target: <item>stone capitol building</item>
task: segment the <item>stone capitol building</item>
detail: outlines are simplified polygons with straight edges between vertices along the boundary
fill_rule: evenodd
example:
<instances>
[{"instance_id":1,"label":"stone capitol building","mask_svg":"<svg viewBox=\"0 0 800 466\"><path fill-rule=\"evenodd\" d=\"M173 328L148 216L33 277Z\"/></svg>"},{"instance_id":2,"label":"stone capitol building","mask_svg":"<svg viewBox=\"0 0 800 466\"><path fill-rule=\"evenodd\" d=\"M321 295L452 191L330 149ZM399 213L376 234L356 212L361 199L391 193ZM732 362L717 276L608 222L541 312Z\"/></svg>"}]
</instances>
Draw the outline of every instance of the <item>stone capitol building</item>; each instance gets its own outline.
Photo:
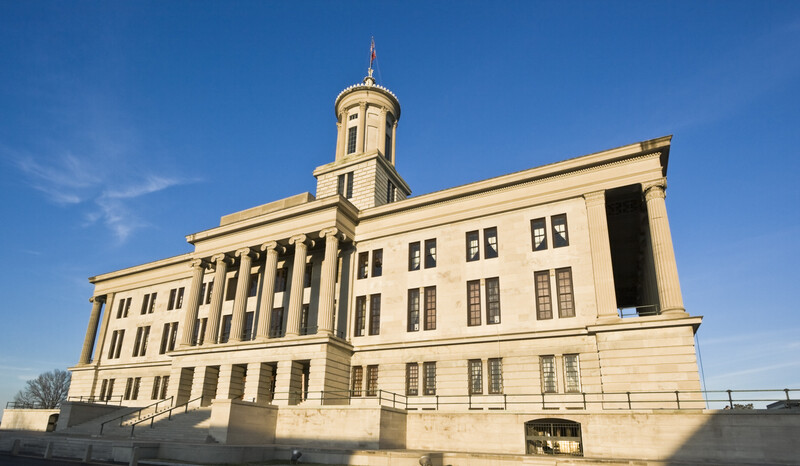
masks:
<instances>
[{"instance_id":1,"label":"stone capitol building","mask_svg":"<svg viewBox=\"0 0 800 466\"><path fill-rule=\"evenodd\" d=\"M702 320L684 310L665 199L671 135L414 197L395 165L401 107L397 96L374 81L371 70L363 82L344 89L335 99L337 141L334 160L315 169L316 194L303 193L221 217L219 225L187 236L192 252L91 277L94 291L83 348L72 371L71 401L144 408L158 402L205 414L203 432L209 442L225 444L298 444L312 440L319 448L404 449L495 452L525 455L611 455L614 447L603 440L612 416L631 416L631 410L668 408L704 407L693 337Z\"/></svg>"}]
</instances>

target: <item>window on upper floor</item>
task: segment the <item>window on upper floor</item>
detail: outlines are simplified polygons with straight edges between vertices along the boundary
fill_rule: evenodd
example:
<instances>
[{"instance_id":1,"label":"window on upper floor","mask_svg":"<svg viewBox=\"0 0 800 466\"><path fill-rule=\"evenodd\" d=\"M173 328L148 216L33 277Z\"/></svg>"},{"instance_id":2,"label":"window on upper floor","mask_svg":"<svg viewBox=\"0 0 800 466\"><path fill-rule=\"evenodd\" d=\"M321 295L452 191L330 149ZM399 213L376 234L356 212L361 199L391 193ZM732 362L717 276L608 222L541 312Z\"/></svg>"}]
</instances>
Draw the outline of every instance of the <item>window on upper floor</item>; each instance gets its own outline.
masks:
<instances>
[{"instance_id":1,"label":"window on upper floor","mask_svg":"<svg viewBox=\"0 0 800 466\"><path fill-rule=\"evenodd\" d=\"M553 318L550 286L549 271L539 271L534 273L534 277L536 297L537 320L544 320Z\"/></svg>"},{"instance_id":2,"label":"window on upper floor","mask_svg":"<svg viewBox=\"0 0 800 466\"><path fill-rule=\"evenodd\" d=\"M392 158L392 130L391 126L387 123L385 135L385 157L387 161L391 162Z\"/></svg>"},{"instance_id":3,"label":"window on upper floor","mask_svg":"<svg viewBox=\"0 0 800 466\"><path fill-rule=\"evenodd\" d=\"M477 394L483 394L482 383L482 361L479 359L468 360L468 375L469 379L468 393L472 395Z\"/></svg>"},{"instance_id":4,"label":"window on upper floor","mask_svg":"<svg viewBox=\"0 0 800 466\"><path fill-rule=\"evenodd\" d=\"M202 318L195 321L192 343L193 346L203 345L206 330L207 322L207 318Z\"/></svg>"},{"instance_id":5,"label":"window on upper floor","mask_svg":"<svg viewBox=\"0 0 800 466\"><path fill-rule=\"evenodd\" d=\"M410 332L419 330L420 308L420 292L418 288L408 289L407 322L407 331Z\"/></svg>"},{"instance_id":6,"label":"window on upper floor","mask_svg":"<svg viewBox=\"0 0 800 466\"><path fill-rule=\"evenodd\" d=\"M112 331L112 338L110 342L109 349L108 359L115 359L120 357L125 331L125 329Z\"/></svg>"},{"instance_id":7,"label":"window on upper floor","mask_svg":"<svg viewBox=\"0 0 800 466\"><path fill-rule=\"evenodd\" d=\"M143 327L138 327L133 349L132 357L136 357L141 356L145 356L149 337L150 330L150 326L145 326Z\"/></svg>"},{"instance_id":8,"label":"window on upper floor","mask_svg":"<svg viewBox=\"0 0 800 466\"><path fill-rule=\"evenodd\" d=\"M183 303L184 287L177 288L171 289L168 301L167 310L180 309Z\"/></svg>"},{"instance_id":9,"label":"window on upper floor","mask_svg":"<svg viewBox=\"0 0 800 466\"><path fill-rule=\"evenodd\" d=\"M532 251L546 250L547 248L546 222L545 218L531 219Z\"/></svg>"},{"instance_id":10,"label":"window on upper floor","mask_svg":"<svg viewBox=\"0 0 800 466\"><path fill-rule=\"evenodd\" d=\"M164 354L169 351L173 351L174 350L177 337L178 322L173 322L171 323L165 323L163 327L162 337L160 346L159 350L159 354Z\"/></svg>"},{"instance_id":11,"label":"window on upper floor","mask_svg":"<svg viewBox=\"0 0 800 466\"><path fill-rule=\"evenodd\" d=\"M227 279L226 293L225 298L226 301L231 301L235 299L236 292L238 281L238 276L232 276Z\"/></svg>"},{"instance_id":12,"label":"window on upper floor","mask_svg":"<svg viewBox=\"0 0 800 466\"><path fill-rule=\"evenodd\" d=\"M354 153L356 150L357 128L357 126L353 126L348 129L347 153L348 154Z\"/></svg>"},{"instance_id":13,"label":"window on upper floor","mask_svg":"<svg viewBox=\"0 0 800 466\"><path fill-rule=\"evenodd\" d=\"M357 279L364 279L368 277L369 263L369 252L360 252L358 256Z\"/></svg>"},{"instance_id":14,"label":"window on upper floor","mask_svg":"<svg viewBox=\"0 0 800 466\"><path fill-rule=\"evenodd\" d=\"M380 277L382 274L382 258L383 256L382 249L377 249L372 252L372 277Z\"/></svg>"},{"instance_id":15,"label":"window on upper floor","mask_svg":"<svg viewBox=\"0 0 800 466\"><path fill-rule=\"evenodd\" d=\"M466 261L476 261L480 259L479 240L479 231L471 231L466 233Z\"/></svg>"},{"instance_id":16,"label":"window on upper floor","mask_svg":"<svg viewBox=\"0 0 800 466\"><path fill-rule=\"evenodd\" d=\"M487 259L494 258L498 257L498 240L497 229L498 228L494 227L484 229L484 258Z\"/></svg>"},{"instance_id":17,"label":"window on upper floor","mask_svg":"<svg viewBox=\"0 0 800 466\"><path fill-rule=\"evenodd\" d=\"M472 280L467 282L467 299L468 321L468 326L476 326L481 325L481 307L480 284L480 280Z\"/></svg>"},{"instance_id":18,"label":"window on upper floor","mask_svg":"<svg viewBox=\"0 0 800 466\"><path fill-rule=\"evenodd\" d=\"M425 259L425 268L431 268L436 267L436 262L437 258L436 251L436 239L429 239L424 241Z\"/></svg>"},{"instance_id":19,"label":"window on upper floor","mask_svg":"<svg viewBox=\"0 0 800 466\"><path fill-rule=\"evenodd\" d=\"M123 318L127 317L131 304L132 300L131 296L127 298L124 298L120 300L117 313L116 318Z\"/></svg>"},{"instance_id":20,"label":"window on upper floor","mask_svg":"<svg viewBox=\"0 0 800 466\"><path fill-rule=\"evenodd\" d=\"M169 382L169 375L163 376L155 376L154 378L153 389L151 395L151 400L161 399L165 399L167 393Z\"/></svg>"},{"instance_id":21,"label":"window on upper floor","mask_svg":"<svg viewBox=\"0 0 800 466\"><path fill-rule=\"evenodd\" d=\"M424 376L423 381L423 394L433 396L431 395L436 395L436 362L424 362L423 365Z\"/></svg>"},{"instance_id":22,"label":"window on upper floor","mask_svg":"<svg viewBox=\"0 0 800 466\"><path fill-rule=\"evenodd\" d=\"M278 338L283 336L283 323L284 309L281 307L272 309L270 320L269 338Z\"/></svg>"},{"instance_id":23,"label":"window on upper floor","mask_svg":"<svg viewBox=\"0 0 800 466\"><path fill-rule=\"evenodd\" d=\"M358 117L358 113L352 113L354 114L350 114L348 118L348 121L356 120Z\"/></svg>"},{"instance_id":24,"label":"window on upper floor","mask_svg":"<svg viewBox=\"0 0 800 466\"><path fill-rule=\"evenodd\" d=\"M565 391L569 393L581 392L580 378L579 355L577 354L567 354L563 356L565 388Z\"/></svg>"},{"instance_id":25,"label":"window on upper floor","mask_svg":"<svg viewBox=\"0 0 800 466\"><path fill-rule=\"evenodd\" d=\"M258 273L252 273L249 280L248 297L253 297L257 296L259 283L259 277Z\"/></svg>"},{"instance_id":26,"label":"window on upper floor","mask_svg":"<svg viewBox=\"0 0 800 466\"><path fill-rule=\"evenodd\" d=\"M387 188L387 195L386 202L389 203L394 202L396 199L396 188L392 181L388 181Z\"/></svg>"},{"instance_id":27,"label":"window on upper floor","mask_svg":"<svg viewBox=\"0 0 800 466\"><path fill-rule=\"evenodd\" d=\"M487 278L485 281L486 288L487 314L487 324L500 324L500 296L499 277L495 277L493 278Z\"/></svg>"},{"instance_id":28,"label":"window on upper floor","mask_svg":"<svg viewBox=\"0 0 800 466\"><path fill-rule=\"evenodd\" d=\"M300 323L300 335L309 335L309 323L308 325L309 309L310 308L309 304L303 304L301 308Z\"/></svg>"},{"instance_id":29,"label":"window on upper floor","mask_svg":"<svg viewBox=\"0 0 800 466\"><path fill-rule=\"evenodd\" d=\"M555 364L555 356L551 355L547 355L545 356L540 356L541 380L541 387L542 393L557 393L557 386Z\"/></svg>"},{"instance_id":30,"label":"window on upper floor","mask_svg":"<svg viewBox=\"0 0 800 466\"><path fill-rule=\"evenodd\" d=\"M436 286L424 287L425 310L424 308L424 330L435 330L436 328L437 310L436 299Z\"/></svg>"},{"instance_id":31,"label":"window on upper floor","mask_svg":"<svg viewBox=\"0 0 800 466\"><path fill-rule=\"evenodd\" d=\"M418 363L406 363L406 396L416 396L420 393L418 391L419 381L419 367Z\"/></svg>"},{"instance_id":32,"label":"window on upper floor","mask_svg":"<svg viewBox=\"0 0 800 466\"><path fill-rule=\"evenodd\" d=\"M366 314L366 296L356 296L355 308L354 331L354 336L362 336L365 334Z\"/></svg>"},{"instance_id":33,"label":"window on upper floor","mask_svg":"<svg viewBox=\"0 0 800 466\"><path fill-rule=\"evenodd\" d=\"M343 174L338 175L337 184L337 194L349 199L353 197L353 172L348 172Z\"/></svg>"},{"instance_id":34,"label":"window on upper floor","mask_svg":"<svg viewBox=\"0 0 800 466\"><path fill-rule=\"evenodd\" d=\"M381 294L374 294L370 296L370 308L369 335L378 335L380 332L380 323L381 301Z\"/></svg>"},{"instance_id":35,"label":"window on upper floor","mask_svg":"<svg viewBox=\"0 0 800 466\"><path fill-rule=\"evenodd\" d=\"M124 395L124 400L134 400L138 399L138 394L140 386L141 380L140 376L135 378L128 378L126 384Z\"/></svg>"},{"instance_id":36,"label":"window on upper floor","mask_svg":"<svg viewBox=\"0 0 800 466\"><path fill-rule=\"evenodd\" d=\"M254 339L253 330L254 323L255 317L255 311L245 312L245 321L242 338L243 341L248 341Z\"/></svg>"},{"instance_id":37,"label":"window on upper floor","mask_svg":"<svg viewBox=\"0 0 800 466\"><path fill-rule=\"evenodd\" d=\"M100 390L99 397L99 401L110 401L113 395L112 396L114 385L115 379L103 379Z\"/></svg>"},{"instance_id":38,"label":"window on upper floor","mask_svg":"<svg viewBox=\"0 0 800 466\"><path fill-rule=\"evenodd\" d=\"M213 291L213 288L214 282L212 279L208 284L206 292L205 304L210 304Z\"/></svg>"},{"instance_id":39,"label":"window on upper floor","mask_svg":"<svg viewBox=\"0 0 800 466\"><path fill-rule=\"evenodd\" d=\"M569 244L567 225L567 219L566 214L551 216L551 220L553 235L553 247L555 248L568 246Z\"/></svg>"},{"instance_id":40,"label":"window on upper floor","mask_svg":"<svg viewBox=\"0 0 800 466\"><path fill-rule=\"evenodd\" d=\"M413 242L409 244L408 265L408 271L415 271L420 269L421 261L421 255L420 242Z\"/></svg>"},{"instance_id":41,"label":"window on upper floor","mask_svg":"<svg viewBox=\"0 0 800 466\"><path fill-rule=\"evenodd\" d=\"M558 295L559 317L575 317L575 311L572 278L571 267L556 269L556 276Z\"/></svg>"},{"instance_id":42,"label":"window on upper floor","mask_svg":"<svg viewBox=\"0 0 800 466\"><path fill-rule=\"evenodd\" d=\"M224 315L223 314L221 322L220 329L219 343L227 343L229 340L231 330L232 320L232 314Z\"/></svg>"},{"instance_id":43,"label":"window on upper floor","mask_svg":"<svg viewBox=\"0 0 800 466\"><path fill-rule=\"evenodd\" d=\"M502 364L502 358L490 358L487 362L489 381L489 394L499 394L503 393Z\"/></svg>"},{"instance_id":44,"label":"window on upper floor","mask_svg":"<svg viewBox=\"0 0 800 466\"><path fill-rule=\"evenodd\" d=\"M149 313L153 313L155 309L155 305L157 293L153 292L154 293L146 294L144 295L142 304L141 313L139 313L143 315Z\"/></svg>"},{"instance_id":45,"label":"window on upper floor","mask_svg":"<svg viewBox=\"0 0 800 466\"><path fill-rule=\"evenodd\" d=\"M304 288L306 288L311 287L313 272L313 264L311 263L307 263L305 268L304 271Z\"/></svg>"},{"instance_id":46,"label":"window on upper floor","mask_svg":"<svg viewBox=\"0 0 800 466\"><path fill-rule=\"evenodd\" d=\"M277 269L276 272L275 283L274 288L274 292L285 292L287 279L287 269L285 266Z\"/></svg>"}]
</instances>

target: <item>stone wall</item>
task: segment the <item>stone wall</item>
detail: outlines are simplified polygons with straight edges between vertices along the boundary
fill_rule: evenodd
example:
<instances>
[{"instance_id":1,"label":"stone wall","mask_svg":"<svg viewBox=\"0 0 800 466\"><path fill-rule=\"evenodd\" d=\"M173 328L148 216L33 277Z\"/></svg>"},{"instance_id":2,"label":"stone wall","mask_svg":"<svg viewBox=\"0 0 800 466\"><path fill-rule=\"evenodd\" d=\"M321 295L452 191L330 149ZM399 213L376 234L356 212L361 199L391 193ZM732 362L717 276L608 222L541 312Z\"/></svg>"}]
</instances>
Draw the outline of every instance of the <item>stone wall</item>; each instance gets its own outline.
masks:
<instances>
[{"instance_id":1,"label":"stone wall","mask_svg":"<svg viewBox=\"0 0 800 466\"><path fill-rule=\"evenodd\" d=\"M52 415L59 415L60 409L5 409L3 413L2 422L0 426L0 430L16 430L39 431L43 432L48 430L48 424Z\"/></svg>"}]
</instances>

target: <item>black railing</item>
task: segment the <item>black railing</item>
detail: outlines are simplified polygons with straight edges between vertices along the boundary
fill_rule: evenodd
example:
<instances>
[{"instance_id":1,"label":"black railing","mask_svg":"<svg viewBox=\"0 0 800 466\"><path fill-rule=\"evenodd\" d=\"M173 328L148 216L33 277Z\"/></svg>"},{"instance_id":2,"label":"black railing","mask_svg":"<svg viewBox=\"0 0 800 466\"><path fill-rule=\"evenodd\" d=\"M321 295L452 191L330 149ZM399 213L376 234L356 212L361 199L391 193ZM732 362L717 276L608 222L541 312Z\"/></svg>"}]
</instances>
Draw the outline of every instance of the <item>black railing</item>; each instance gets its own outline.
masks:
<instances>
[{"instance_id":1,"label":"black railing","mask_svg":"<svg viewBox=\"0 0 800 466\"><path fill-rule=\"evenodd\" d=\"M38 402L25 402L11 401L6 403L6 409L60 409L62 403L58 403L54 406L46 405L42 403Z\"/></svg>"},{"instance_id":2,"label":"black railing","mask_svg":"<svg viewBox=\"0 0 800 466\"><path fill-rule=\"evenodd\" d=\"M92 396L72 396L67 398L67 401L74 402L78 402L98 404L115 404L122 405L123 397L121 394L116 396L106 397L104 398Z\"/></svg>"},{"instance_id":3,"label":"black railing","mask_svg":"<svg viewBox=\"0 0 800 466\"><path fill-rule=\"evenodd\" d=\"M172 415L173 411L183 408L184 409L184 413L188 412L189 405L194 402L200 400L200 407L202 407L205 396L201 396L196 398L192 399L181 405L175 406L163 411L158 412L154 413L148 417L143 418L145 419L138 420L130 425L131 426L130 437L132 438L134 435L135 427L139 424L149 421L150 423L150 428L153 428L154 422L156 418L165 414L167 415L167 419L171 420Z\"/></svg>"},{"instance_id":4,"label":"black railing","mask_svg":"<svg viewBox=\"0 0 800 466\"><path fill-rule=\"evenodd\" d=\"M654 316L660 313L657 305L644 305L640 306L625 308L618 308L618 314L620 318Z\"/></svg>"},{"instance_id":5,"label":"black railing","mask_svg":"<svg viewBox=\"0 0 800 466\"><path fill-rule=\"evenodd\" d=\"M152 407L156 415L158 412L158 406L162 403L168 402L172 403L173 397L171 397L161 400L141 408L135 411L127 413L116 418L101 423L100 428L99 435L103 435L104 426L109 423L119 421L119 426L122 426L123 422L128 418L127 421L131 419L135 416L137 420L141 420L142 412L147 409Z\"/></svg>"}]
</instances>

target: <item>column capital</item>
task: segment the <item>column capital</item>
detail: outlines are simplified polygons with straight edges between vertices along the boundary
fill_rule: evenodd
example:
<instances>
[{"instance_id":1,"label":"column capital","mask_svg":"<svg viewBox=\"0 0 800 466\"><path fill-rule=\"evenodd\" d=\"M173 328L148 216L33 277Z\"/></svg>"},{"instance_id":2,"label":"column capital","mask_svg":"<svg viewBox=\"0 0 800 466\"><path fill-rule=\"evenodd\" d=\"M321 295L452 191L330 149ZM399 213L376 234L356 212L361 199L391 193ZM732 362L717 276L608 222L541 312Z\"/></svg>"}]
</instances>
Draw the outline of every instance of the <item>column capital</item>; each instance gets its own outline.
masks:
<instances>
[{"instance_id":1,"label":"column capital","mask_svg":"<svg viewBox=\"0 0 800 466\"><path fill-rule=\"evenodd\" d=\"M304 234L299 234L289 238L289 243L295 245L299 243L305 243L308 239L306 235Z\"/></svg>"},{"instance_id":2,"label":"column capital","mask_svg":"<svg viewBox=\"0 0 800 466\"><path fill-rule=\"evenodd\" d=\"M343 242L347 237L345 233L341 232L338 228L335 227L323 228L319 233L319 237L322 239L326 239L328 237L334 237Z\"/></svg>"},{"instance_id":3,"label":"column capital","mask_svg":"<svg viewBox=\"0 0 800 466\"><path fill-rule=\"evenodd\" d=\"M367 105L367 103L365 102L360 102L359 105L359 109L362 111L366 109Z\"/></svg>"},{"instance_id":4,"label":"column capital","mask_svg":"<svg viewBox=\"0 0 800 466\"><path fill-rule=\"evenodd\" d=\"M379 111L382 116L388 113L389 110L388 107L384 106L381 106L379 110Z\"/></svg>"},{"instance_id":5,"label":"column capital","mask_svg":"<svg viewBox=\"0 0 800 466\"><path fill-rule=\"evenodd\" d=\"M605 190L602 190L589 193L585 193L583 196L587 205L588 206L605 205Z\"/></svg>"},{"instance_id":6,"label":"column capital","mask_svg":"<svg viewBox=\"0 0 800 466\"><path fill-rule=\"evenodd\" d=\"M652 199L656 197L665 198L665 191L667 187L667 183L665 178L661 178L659 179L644 183L642 183L642 190L646 201Z\"/></svg>"},{"instance_id":7,"label":"column capital","mask_svg":"<svg viewBox=\"0 0 800 466\"><path fill-rule=\"evenodd\" d=\"M194 268L198 268L207 269L210 267L208 260L201 258L199 259L195 259L190 262L190 267L194 269Z\"/></svg>"},{"instance_id":8,"label":"column capital","mask_svg":"<svg viewBox=\"0 0 800 466\"><path fill-rule=\"evenodd\" d=\"M243 248L241 248L235 251L236 258L237 257L239 257L248 256L255 260L257 260L260 256L258 252L253 248L247 247Z\"/></svg>"},{"instance_id":9,"label":"column capital","mask_svg":"<svg viewBox=\"0 0 800 466\"><path fill-rule=\"evenodd\" d=\"M232 265L233 261L233 257L232 259L227 253L219 253L221 254L212 255L211 260L214 264L226 263L228 265Z\"/></svg>"},{"instance_id":10,"label":"column capital","mask_svg":"<svg viewBox=\"0 0 800 466\"><path fill-rule=\"evenodd\" d=\"M89 298L89 302L92 303L98 302L101 303L105 303L106 299L106 295L98 295Z\"/></svg>"},{"instance_id":11,"label":"column capital","mask_svg":"<svg viewBox=\"0 0 800 466\"><path fill-rule=\"evenodd\" d=\"M285 253L286 248L281 245L275 241L269 241L264 243L259 247L262 252L270 253L272 251L279 253Z\"/></svg>"}]
</instances>

